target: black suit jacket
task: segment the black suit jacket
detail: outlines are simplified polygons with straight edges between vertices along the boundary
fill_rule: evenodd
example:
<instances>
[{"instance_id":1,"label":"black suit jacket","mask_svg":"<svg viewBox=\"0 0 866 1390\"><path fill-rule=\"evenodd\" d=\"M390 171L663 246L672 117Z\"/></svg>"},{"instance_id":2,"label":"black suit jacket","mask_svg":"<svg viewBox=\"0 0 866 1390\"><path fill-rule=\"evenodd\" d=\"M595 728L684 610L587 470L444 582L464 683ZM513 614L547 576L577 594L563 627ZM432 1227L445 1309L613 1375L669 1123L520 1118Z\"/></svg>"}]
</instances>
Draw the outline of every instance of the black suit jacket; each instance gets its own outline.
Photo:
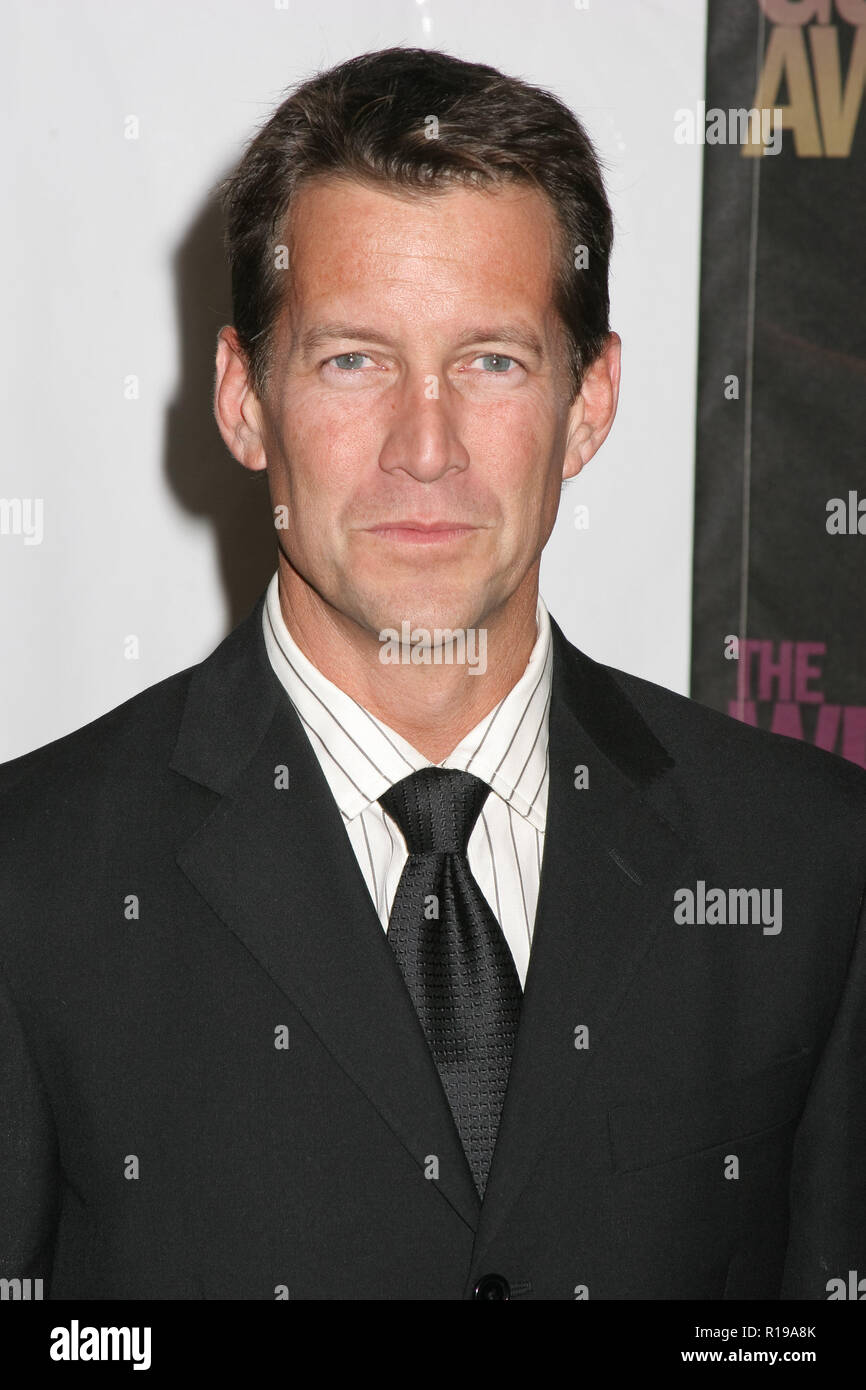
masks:
<instances>
[{"instance_id":1,"label":"black suit jacket","mask_svg":"<svg viewBox=\"0 0 866 1390\"><path fill-rule=\"evenodd\" d=\"M467 1299L486 1275L486 1295L531 1299L826 1299L828 1280L866 1272L866 927L866 774L840 758L747 727L651 683L598 664L567 642L555 622L548 822L535 931L517 1046L486 1198L480 1206L434 1064L318 761L266 656L261 630L262 600L206 661L152 687L91 724L0 768L0 1088L0 1275L43 1279L52 1299ZM677 924L674 894L710 887L783 890L783 926Z\"/></svg>"}]
</instances>

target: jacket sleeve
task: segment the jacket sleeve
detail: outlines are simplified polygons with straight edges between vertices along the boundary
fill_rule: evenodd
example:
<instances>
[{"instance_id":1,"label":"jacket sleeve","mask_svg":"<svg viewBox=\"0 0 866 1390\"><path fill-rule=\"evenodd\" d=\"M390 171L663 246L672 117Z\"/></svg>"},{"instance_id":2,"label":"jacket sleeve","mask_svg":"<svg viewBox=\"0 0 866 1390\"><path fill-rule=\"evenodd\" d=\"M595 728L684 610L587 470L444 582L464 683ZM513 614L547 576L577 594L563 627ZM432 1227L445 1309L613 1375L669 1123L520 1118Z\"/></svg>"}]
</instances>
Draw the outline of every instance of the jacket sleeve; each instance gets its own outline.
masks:
<instances>
[{"instance_id":1,"label":"jacket sleeve","mask_svg":"<svg viewBox=\"0 0 866 1390\"><path fill-rule=\"evenodd\" d=\"M795 1137L790 1192L789 1240L780 1298L827 1300L830 1280L841 1280L849 1288L851 1272L856 1272L855 1282L866 1277L866 894L863 896L853 952L836 1016L818 1066Z\"/></svg>"},{"instance_id":2,"label":"jacket sleeve","mask_svg":"<svg viewBox=\"0 0 866 1390\"><path fill-rule=\"evenodd\" d=\"M50 1281L55 1227L61 1187L54 1121L45 1091L30 1053L7 983L0 973L0 1278L44 1278L47 1288Z\"/></svg>"}]
</instances>

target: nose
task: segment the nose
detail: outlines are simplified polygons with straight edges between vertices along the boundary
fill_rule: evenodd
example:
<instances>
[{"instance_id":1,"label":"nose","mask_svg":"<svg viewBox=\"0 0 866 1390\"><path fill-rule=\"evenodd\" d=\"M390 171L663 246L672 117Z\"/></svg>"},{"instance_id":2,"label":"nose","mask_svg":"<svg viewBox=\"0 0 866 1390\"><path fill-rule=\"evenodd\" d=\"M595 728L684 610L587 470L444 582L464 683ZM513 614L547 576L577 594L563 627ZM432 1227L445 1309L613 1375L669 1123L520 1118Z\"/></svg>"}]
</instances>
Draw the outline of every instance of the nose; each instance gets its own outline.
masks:
<instances>
[{"instance_id":1,"label":"nose","mask_svg":"<svg viewBox=\"0 0 866 1390\"><path fill-rule=\"evenodd\" d=\"M452 470L463 471L469 464L469 454L460 439L454 404L451 399L447 382L433 374L418 376L413 374L403 381L392 399L393 410L379 457L379 466L386 472L402 471L418 481L432 483Z\"/></svg>"}]
</instances>

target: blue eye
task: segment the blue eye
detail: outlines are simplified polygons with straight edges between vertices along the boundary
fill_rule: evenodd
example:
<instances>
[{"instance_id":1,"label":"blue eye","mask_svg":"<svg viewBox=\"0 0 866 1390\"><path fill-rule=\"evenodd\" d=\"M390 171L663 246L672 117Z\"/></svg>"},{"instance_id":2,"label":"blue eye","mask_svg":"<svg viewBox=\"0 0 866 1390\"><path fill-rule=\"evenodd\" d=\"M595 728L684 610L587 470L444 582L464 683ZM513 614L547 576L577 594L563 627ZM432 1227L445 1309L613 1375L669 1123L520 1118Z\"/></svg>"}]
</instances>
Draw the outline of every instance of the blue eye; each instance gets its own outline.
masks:
<instances>
[{"instance_id":1,"label":"blue eye","mask_svg":"<svg viewBox=\"0 0 866 1390\"><path fill-rule=\"evenodd\" d=\"M352 371L357 370L363 360L367 360L366 355L358 352L349 352L340 354L331 359L331 362L338 367L338 370L345 371Z\"/></svg>"},{"instance_id":2,"label":"blue eye","mask_svg":"<svg viewBox=\"0 0 866 1390\"><path fill-rule=\"evenodd\" d=\"M491 372L500 373L507 372L509 368L513 363L515 359L499 354L494 353L482 355L479 360L486 364L493 364L490 368Z\"/></svg>"}]
</instances>

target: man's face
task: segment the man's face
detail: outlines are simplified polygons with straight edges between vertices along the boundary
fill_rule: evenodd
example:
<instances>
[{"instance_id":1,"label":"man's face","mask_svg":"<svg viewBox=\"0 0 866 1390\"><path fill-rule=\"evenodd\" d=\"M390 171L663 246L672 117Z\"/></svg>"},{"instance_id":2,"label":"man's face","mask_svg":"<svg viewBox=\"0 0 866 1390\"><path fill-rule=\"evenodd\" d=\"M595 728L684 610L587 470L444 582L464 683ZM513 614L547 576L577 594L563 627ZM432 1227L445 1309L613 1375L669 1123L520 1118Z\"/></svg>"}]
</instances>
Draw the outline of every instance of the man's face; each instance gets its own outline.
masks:
<instances>
[{"instance_id":1,"label":"man's face","mask_svg":"<svg viewBox=\"0 0 866 1390\"><path fill-rule=\"evenodd\" d=\"M291 229L289 291L273 342L273 369L260 422L273 506L286 508L287 524L277 532L283 554L307 583L342 615L375 635L406 620L425 627L481 627L536 570L555 519L562 481L570 401L565 334L551 301L557 242L553 211L540 193L520 185L487 192L457 187L443 194L406 200L346 179L311 182L297 195Z\"/></svg>"}]
</instances>

